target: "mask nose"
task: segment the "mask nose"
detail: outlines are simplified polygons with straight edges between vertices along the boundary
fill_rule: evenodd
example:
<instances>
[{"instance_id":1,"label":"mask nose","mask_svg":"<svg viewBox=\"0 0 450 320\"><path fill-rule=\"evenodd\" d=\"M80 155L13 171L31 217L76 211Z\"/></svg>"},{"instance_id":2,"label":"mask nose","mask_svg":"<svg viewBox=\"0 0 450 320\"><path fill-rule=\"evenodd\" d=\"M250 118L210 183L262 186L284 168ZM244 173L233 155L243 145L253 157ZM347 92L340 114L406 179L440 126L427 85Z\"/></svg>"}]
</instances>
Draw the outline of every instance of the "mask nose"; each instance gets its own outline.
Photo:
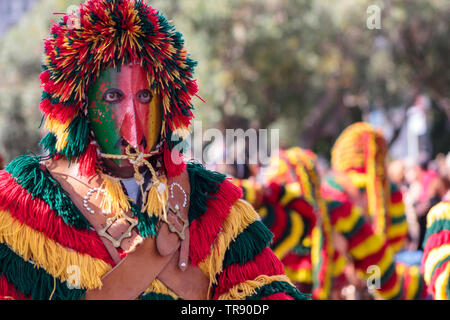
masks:
<instances>
[{"instance_id":1,"label":"mask nose","mask_svg":"<svg viewBox=\"0 0 450 320\"><path fill-rule=\"evenodd\" d=\"M143 127L136 109L137 105L133 98L129 98L121 107L125 108L124 115L120 131L122 138L132 146L136 148L141 152L144 152L145 147L140 143L143 141L144 133Z\"/></svg>"}]
</instances>

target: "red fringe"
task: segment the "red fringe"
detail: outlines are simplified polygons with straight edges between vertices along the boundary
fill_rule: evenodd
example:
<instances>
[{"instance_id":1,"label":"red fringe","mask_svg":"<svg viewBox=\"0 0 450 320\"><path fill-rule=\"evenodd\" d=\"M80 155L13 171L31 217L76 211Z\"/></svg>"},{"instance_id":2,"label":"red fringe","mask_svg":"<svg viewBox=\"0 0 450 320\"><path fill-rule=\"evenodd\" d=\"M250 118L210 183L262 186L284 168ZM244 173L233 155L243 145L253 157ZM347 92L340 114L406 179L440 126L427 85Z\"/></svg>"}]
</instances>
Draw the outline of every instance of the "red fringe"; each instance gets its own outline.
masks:
<instances>
[{"instance_id":1,"label":"red fringe","mask_svg":"<svg viewBox=\"0 0 450 320\"><path fill-rule=\"evenodd\" d=\"M35 198L19 185L15 181L7 171L0 171L0 209L9 211L13 218L42 233L64 247L72 249L77 252L83 254L87 254L95 258L100 259L111 265L115 264L103 244L97 233L85 230L78 230L68 225L41 199Z\"/></svg>"},{"instance_id":2,"label":"red fringe","mask_svg":"<svg viewBox=\"0 0 450 320\"><path fill-rule=\"evenodd\" d=\"M218 286L215 291L214 298L212 299L216 299L221 295L230 290L234 286L248 280L252 280L261 275L273 276L274 275L284 275L284 269L283 265L269 248L265 248L262 252L255 257L252 261L249 261L242 265L236 264L231 265L224 269L222 273L219 275L218 282Z\"/></svg>"},{"instance_id":3,"label":"red fringe","mask_svg":"<svg viewBox=\"0 0 450 320\"><path fill-rule=\"evenodd\" d=\"M50 73L47 69L46 71L43 71L40 75L41 87L49 81L50 77Z\"/></svg>"},{"instance_id":4,"label":"red fringe","mask_svg":"<svg viewBox=\"0 0 450 320\"><path fill-rule=\"evenodd\" d=\"M392 289L396 284L400 280L396 271L394 271L387 281L385 281L381 288L378 290L381 292L386 292Z\"/></svg>"},{"instance_id":5,"label":"red fringe","mask_svg":"<svg viewBox=\"0 0 450 320\"><path fill-rule=\"evenodd\" d=\"M360 228L358 232L349 239L348 240L348 248L351 249L355 247L363 242L368 238L373 235L375 235L371 226L366 222L365 222Z\"/></svg>"},{"instance_id":6,"label":"red fringe","mask_svg":"<svg viewBox=\"0 0 450 320\"><path fill-rule=\"evenodd\" d=\"M439 247L446 244L450 244L450 230L443 230L438 233L433 234L428 237L425 246L422 260L424 264L430 251L435 248Z\"/></svg>"},{"instance_id":7,"label":"red fringe","mask_svg":"<svg viewBox=\"0 0 450 320\"><path fill-rule=\"evenodd\" d=\"M397 191L391 194L391 203L394 204L399 203L403 201L402 193L399 191Z\"/></svg>"},{"instance_id":8,"label":"red fringe","mask_svg":"<svg viewBox=\"0 0 450 320\"><path fill-rule=\"evenodd\" d=\"M304 255L298 255L294 253L291 252L286 255L282 260L283 264L295 270L303 269L307 269L311 270L312 268L311 256L310 254Z\"/></svg>"},{"instance_id":9,"label":"red fringe","mask_svg":"<svg viewBox=\"0 0 450 320\"><path fill-rule=\"evenodd\" d=\"M81 176L90 177L96 174L95 168L97 160L97 151L95 145L91 143L86 149L84 153L82 154L78 160L79 166L79 173Z\"/></svg>"},{"instance_id":10,"label":"red fringe","mask_svg":"<svg viewBox=\"0 0 450 320\"><path fill-rule=\"evenodd\" d=\"M317 220L316 214L313 207L302 198L300 198L293 200L288 206L289 209L292 209L299 213L302 217L304 221L305 219L309 220L309 224L308 228L310 229L304 231L307 235L308 233L309 235L313 228L316 224Z\"/></svg>"},{"instance_id":11,"label":"red fringe","mask_svg":"<svg viewBox=\"0 0 450 320\"><path fill-rule=\"evenodd\" d=\"M400 274L400 275L403 279L402 288L403 290L401 300L405 300L406 299L407 289L410 285L411 281L411 277L409 268L407 265L403 265L406 267L405 272L404 274ZM397 264L402 264L400 263L399 263Z\"/></svg>"},{"instance_id":12,"label":"red fringe","mask_svg":"<svg viewBox=\"0 0 450 320\"><path fill-rule=\"evenodd\" d=\"M450 261L445 262L445 263L435 270L434 271L430 280L430 282L428 286L428 290L434 297L435 293L435 283L438 277L445 269L450 262Z\"/></svg>"},{"instance_id":13,"label":"red fringe","mask_svg":"<svg viewBox=\"0 0 450 320\"><path fill-rule=\"evenodd\" d=\"M407 238L408 234L408 232L403 233L405 234L389 239L388 240L389 245L395 245L395 244L403 241Z\"/></svg>"},{"instance_id":14,"label":"red fringe","mask_svg":"<svg viewBox=\"0 0 450 320\"><path fill-rule=\"evenodd\" d=\"M78 111L79 105L71 106L67 106L60 104L52 105L49 99L45 99L41 101L39 106L40 110L48 117L52 119L56 119L59 123L65 123L72 118L73 118Z\"/></svg>"},{"instance_id":15,"label":"red fringe","mask_svg":"<svg viewBox=\"0 0 450 320\"><path fill-rule=\"evenodd\" d=\"M388 245L385 243L381 249L373 254L361 260L356 260L354 261L355 265L356 268L360 270L365 271L371 266L374 265L378 265L381 260L385 256Z\"/></svg>"},{"instance_id":16,"label":"red fringe","mask_svg":"<svg viewBox=\"0 0 450 320\"><path fill-rule=\"evenodd\" d=\"M190 245L189 256L193 265L196 266L208 256L211 252L212 246L217 236L222 229L223 223L228 216L232 206L236 201L242 197L242 190L227 180L225 180L221 185L217 193L211 195L215 197L215 199L207 199L207 210L199 219L192 222L189 229L190 231Z\"/></svg>"},{"instance_id":17,"label":"red fringe","mask_svg":"<svg viewBox=\"0 0 450 320\"><path fill-rule=\"evenodd\" d=\"M265 192L264 193L263 203L269 203L271 204L278 203L280 198L281 189L281 185L280 185L276 183L270 183L267 187Z\"/></svg>"},{"instance_id":18,"label":"red fringe","mask_svg":"<svg viewBox=\"0 0 450 320\"><path fill-rule=\"evenodd\" d=\"M6 278L3 274L0 278L0 300L31 300L31 297L23 294L17 290L15 288Z\"/></svg>"},{"instance_id":19,"label":"red fringe","mask_svg":"<svg viewBox=\"0 0 450 320\"><path fill-rule=\"evenodd\" d=\"M344 203L345 202L349 202L349 197L343 192L331 186L327 183L323 182L321 186L321 193L322 197L326 200L330 200L337 201Z\"/></svg>"},{"instance_id":20,"label":"red fringe","mask_svg":"<svg viewBox=\"0 0 450 320\"><path fill-rule=\"evenodd\" d=\"M275 214L275 219L274 223L271 227L270 230L274 235L273 239L273 243L276 243L280 238L283 234L286 228L288 219L289 219L287 212L284 211L282 206L278 204L274 204Z\"/></svg>"},{"instance_id":21,"label":"red fringe","mask_svg":"<svg viewBox=\"0 0 450 320\"><path fill-rule=\"evenodd\" d=\"M338 220L342 218L346 218L351 215L352 206L351 202L344 202L338 207L332 210L330 210L331 223L334 227L335 226Z\"/></svg>"}]
</instances>

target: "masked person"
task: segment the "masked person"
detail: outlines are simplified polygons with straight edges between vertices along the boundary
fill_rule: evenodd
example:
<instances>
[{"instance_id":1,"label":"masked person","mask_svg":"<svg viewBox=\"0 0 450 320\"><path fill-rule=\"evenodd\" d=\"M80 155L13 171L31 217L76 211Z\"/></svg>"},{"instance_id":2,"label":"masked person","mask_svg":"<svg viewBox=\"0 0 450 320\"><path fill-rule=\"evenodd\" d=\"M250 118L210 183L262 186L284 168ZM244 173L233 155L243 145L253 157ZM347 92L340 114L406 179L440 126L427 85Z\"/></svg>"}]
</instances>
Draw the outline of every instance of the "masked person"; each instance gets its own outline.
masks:
<instances>
[{"instance_id":1,"label":"masked person","mask_svg":"<svg viewBox=\"0 0 450 320\"><path fill-rule=\"evenodd\" d=\"M270 234L252 207L241 199L242 192L219 173L207 171L199 164L185 163L179 151L179 144L188 133L188 127L193 117L191 99L198 92L193 76L194 62L188 56L181 37L162 15L143 1L121 0L89 0L80 6L78 13L66 16L52 26L50 36L45 40L44 61L41 83L44 90L40 107L45 116L45 127L49 132L41 143L49 156L21 156L12 161L0 175L0 296L16 299L299 299L305 298L292 284L285 274L282 264L268 247Z\"/></svg>"},{"instance_id":2,"label":"masked person","mask_svg":"<svg viewBox=\"0 0 450 320\"><path fill-rule=\"evenodd\" d=\"M404 247L407 236L407 225L401 193L388 181L385 161L387 156L387 144L381 132L366 123L356 123L347 128L340 136L333 147L331 160L333 173L322 180L322 195L328 205L328 210L333 228L343 236L347 242L347 255L355 268L357 278L361 279L359 289L362 293L367 292L368 286L372 286L372 295L381 299L415 299L424 298L426 291L426 286L420 273L419 266L411 266L395 261L395 254Z\"/></svg>"}]
</instances>

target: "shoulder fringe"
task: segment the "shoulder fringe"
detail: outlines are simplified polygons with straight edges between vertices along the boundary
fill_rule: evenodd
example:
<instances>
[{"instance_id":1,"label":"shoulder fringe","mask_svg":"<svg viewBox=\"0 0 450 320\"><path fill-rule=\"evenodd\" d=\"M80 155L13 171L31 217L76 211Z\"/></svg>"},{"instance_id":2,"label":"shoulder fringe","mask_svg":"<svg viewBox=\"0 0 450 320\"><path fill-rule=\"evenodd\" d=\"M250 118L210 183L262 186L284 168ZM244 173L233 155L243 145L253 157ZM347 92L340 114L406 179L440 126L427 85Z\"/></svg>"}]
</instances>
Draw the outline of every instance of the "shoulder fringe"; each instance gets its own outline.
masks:
<instances>
[{"instance_id":1,"label":"shoulder fringe","mask_svg":"<svg viewBox=\"0 0 450 320\"><path fill-rule=\"evenodd\" d=\"M68 270L74 266L80 268L80 284L82 288L92 289L99 288L102 286L101 277L111 269L111 266L102 260L96 259L88 255L80 254L72 250L66 249L43 234L34 230L29 227L14 220L8 212L4 211L0 211L0 242L7 244L26 261L32 260L38 266L43 268L54 277L64 281L68 280L71 274Z\"/></svg>"},{"instance_id":2,"label":"shoulder fringe","mask_svg":"<svg viewBox=\"0 0 450 320\"><path fill-rule=\"evenodd\" d=\"M248 226L259 218L259 216L250 204L244 200L238 199L233 205L228 216L223 224L222 231L218 234L211 253L206 259L199 264L199 266L204 273L210 277L210 283L217 284L217 275L222 272L223 263L226 252L232 241L234 241L238 235L244 231Z\"/></svg>"},{"instance_id":3,"label":"shoulder fringe","mask_svg":"<svg viewBox=\"0 0 450 320\"><path fill-rule=\"evenodd\" d=\"M289 283L293 286L289 279L286 275L279 275L273 276L261 275L253 280L248 280L242 283L237 284L226 293L220 296L217 300L242 300L250 296L257 294L257 290L264 286L272 283L276 281L281 281Z\"/></svg>"}]
</instances>

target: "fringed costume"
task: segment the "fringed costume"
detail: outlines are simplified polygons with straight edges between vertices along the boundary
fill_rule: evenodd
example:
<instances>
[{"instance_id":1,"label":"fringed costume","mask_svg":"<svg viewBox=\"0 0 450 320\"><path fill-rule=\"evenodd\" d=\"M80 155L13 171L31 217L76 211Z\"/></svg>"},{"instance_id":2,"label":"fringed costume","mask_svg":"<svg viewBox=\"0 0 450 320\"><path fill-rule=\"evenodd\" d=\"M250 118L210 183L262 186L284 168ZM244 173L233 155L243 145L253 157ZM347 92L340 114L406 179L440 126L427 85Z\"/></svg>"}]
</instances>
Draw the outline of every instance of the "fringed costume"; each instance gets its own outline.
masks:
<instances>
[{"instance_id":1,"label":"fringed costume","mask_svg":"<svg viewBox=\"0 0 450 320\"><path fill-rule=\"evenodd\" d=\"M314 299L330 299L334 278L340 275L333 272L334 254L331 226L326 211L326 205L320 197L320 182L315 167L315 156L311 151L294 148L285 151L281 150L279 157L271 159L272 163L269 170L265 176L267 184L262 186L252 180L234 180L244 191L244 199L252 203L261 216L263 222L274 235L271 247L278 258L283 262L286 273L293 282L304 292L311 292Z\"/></svg>"},{"instance_id":2,"label":"fringed costume","mask_svg":"<svg viewBox=\"0 0 450 320\"><path fill-rule=\"evenodd\" d=\"M282 264L268 246L272 236L250 204L241 199L242 191L220 174L205 170L201 164L185 162L177 148L189 132L188 128L193 117L191 98L197 94L197 86L193 76L195 62L188 57L181 37L162 15L143 1L123 0L87 0L74 15L65 15L61 21L52 26L50 36L45 40L44 61L41 83L44 90L40 107L45 116L45 128L50 132L40 142L49 156L21 156L12 161L0 175L0 296L6 299L94 299L98 298L185 299L202 297L208 299L305 299L286 276ZM151 254L161 263L161 268L149 275L131 263ZM116 290L114 286L117 273L137 282L140 292L122 292L125 285ZM135 82L125 80L130 76L144 78L143 87L121 111L115 107L126 102L126 90L135 93ZM132 172L130 180L117 176L107 165L107 161L118 163L126 163ZM160 129L153 144L146 126L159 128L148 111L148 105L161 114ZM190 287L196 287L195 279L203 280L202 295ZM175 274L188 284L180 287L172 279ZM139 281L134 274L138 274L151 282ZM108 130L119 122L118 132ZM111 89L114 82L123 89ZM152 266L152 260L148 260L147 267Z\"/></svg>"},{"instance_id":3,"label":"fringed costume","mask_svg":"<svg viewBox=\"0 0 450 320\"><path fill-rule=\"evenodd\" d=\"M322 180L322 196L327 201L330 220L334 230L338 231L348 242L347 256L362 279L375 275L373 266L378 266L379 286L373 290L373 296L382 299L421 299L426 295L426 286L417 266L408 266L395 262L395 253L402 249L406 240L408 231L401 192L387 181L385 162L387 151L387 145L382 135L368 124L364 123L357 123L346 129L338 139L332 151L332 165L334 174ZM368 199L366 205L362 199Z\"/></svg>"}]
</instances>

